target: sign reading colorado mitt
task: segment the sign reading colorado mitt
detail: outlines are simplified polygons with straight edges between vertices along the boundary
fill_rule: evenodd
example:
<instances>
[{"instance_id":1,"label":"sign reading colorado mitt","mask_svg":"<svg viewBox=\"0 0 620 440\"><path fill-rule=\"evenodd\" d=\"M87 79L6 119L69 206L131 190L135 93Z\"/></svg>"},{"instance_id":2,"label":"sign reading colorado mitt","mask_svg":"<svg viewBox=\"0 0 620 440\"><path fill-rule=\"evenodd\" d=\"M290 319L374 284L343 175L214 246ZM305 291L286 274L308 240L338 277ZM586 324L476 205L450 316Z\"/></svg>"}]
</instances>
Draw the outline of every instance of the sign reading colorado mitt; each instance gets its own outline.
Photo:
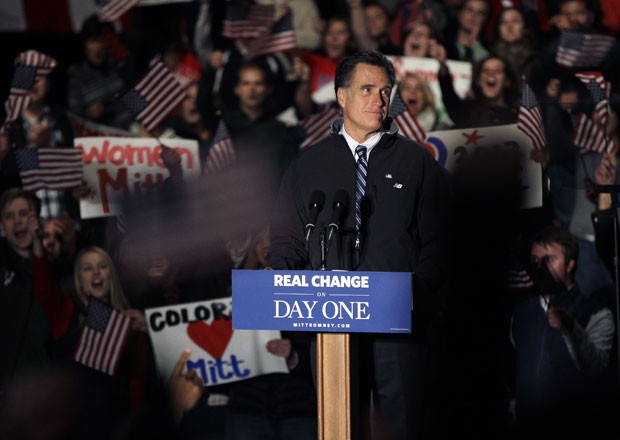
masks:
<instances>
[{"instance_id":1,"label":"sign reading colorado mitt","mask_svg":"<svg viewBox=\"0 0 620 440\"><path fill-rule=\"evenodd\" d=\"M252 329L327 332L411 333L411 273L394 272L290 271L257 270L233 270L233 302L235 310L233 329Z\"/></svg>"},{"instance_id":2,"label":"sign reading colorado mitt","mask_svg":"<svg viewBox=\"0 0 620 440\"><path fill-rule=\"evenodd\" d=\"M145 310L147 318L149 334L153 345L160 377L167 381L177 360L185 348L191 348L191 355L186 364L187 371L194 369L202 378L206 386L217 385L241 380L269 373L279 372L284 373L288 372L284 358L272 354L267 351L266 345L269 340L282 338L279 331L247 331L233 330L230 318L232 308L231 297L218 299L149 309Z\"/></svg>"}]
</instances>

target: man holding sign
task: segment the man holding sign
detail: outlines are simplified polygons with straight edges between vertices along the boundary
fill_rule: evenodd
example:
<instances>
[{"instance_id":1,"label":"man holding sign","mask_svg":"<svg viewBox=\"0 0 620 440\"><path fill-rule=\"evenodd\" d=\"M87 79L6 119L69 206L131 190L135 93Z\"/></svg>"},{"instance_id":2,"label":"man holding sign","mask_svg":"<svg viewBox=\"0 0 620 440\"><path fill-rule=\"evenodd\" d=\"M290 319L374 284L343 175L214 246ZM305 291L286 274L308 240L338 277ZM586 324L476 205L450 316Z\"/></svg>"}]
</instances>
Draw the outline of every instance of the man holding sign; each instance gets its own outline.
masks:
<instances>
[{"instance_id":1,"label":"man holding sign","mask_svg":"<svg viewBox=\"0 0 620 440\"><path fill-rule=\"evenodd\" d=\"M443 273L440 262L443 217L441 207L445 194L446 183L438 165L422 146L401 136L388 114L390 95L396 80L392 63L379 52L361 52L343 60L336 71L335 90L344 117L333 122L330 136L305 150L289 168L283 180L272 225L272 245L269 263L275 269L314 269L411 272L413 279L413 330L411 335L360 335L360 365L368 369L362 376L361 391L372 389L376 414L390 431L390 438L414 438L420 433L428 383L429 345L423 330L437 312L440 302L436 291ZM369 396L361 393L363 407L370 408ZM322 193L325 203L317 203Z\"/></svg>"}]
</instances>

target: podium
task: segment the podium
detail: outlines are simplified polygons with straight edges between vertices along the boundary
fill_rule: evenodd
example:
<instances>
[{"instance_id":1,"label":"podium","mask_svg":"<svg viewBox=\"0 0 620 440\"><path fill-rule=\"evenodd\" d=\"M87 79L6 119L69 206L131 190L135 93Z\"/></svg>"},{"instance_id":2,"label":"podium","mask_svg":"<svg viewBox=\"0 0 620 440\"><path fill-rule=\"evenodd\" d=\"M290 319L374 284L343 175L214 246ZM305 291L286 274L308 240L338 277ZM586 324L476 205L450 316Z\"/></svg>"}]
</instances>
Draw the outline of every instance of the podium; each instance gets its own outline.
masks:
<instances>
[{"instance_id":1,"label":"podium","mask_svg":"<svg viewBox=\"0 0 620 440\"><path fill-rule=\"evenodd\" d=\"M316 332L316 365L318 420L318 438L322 440L343 439L352 439L355 431L353 424L356 405L355 392L351 378L351 333L411 333L411 274L399 272L346 272L312 271L244 270L232 270L233 329L301 331Z\"/></svg>"}]
</instances>

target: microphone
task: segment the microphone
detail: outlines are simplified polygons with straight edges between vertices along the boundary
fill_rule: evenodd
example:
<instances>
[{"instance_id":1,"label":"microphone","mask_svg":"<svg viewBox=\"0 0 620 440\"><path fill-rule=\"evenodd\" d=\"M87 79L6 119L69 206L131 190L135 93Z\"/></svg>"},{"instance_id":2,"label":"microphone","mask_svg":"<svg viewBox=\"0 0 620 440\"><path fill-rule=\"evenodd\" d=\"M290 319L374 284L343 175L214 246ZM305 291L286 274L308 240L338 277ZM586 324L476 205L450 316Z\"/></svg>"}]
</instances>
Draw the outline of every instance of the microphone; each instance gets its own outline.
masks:
<instances>
[{"instance_id":1,"label":"microphone","mask_svg":"<svg viewBox=\"0 0 620 440\"><path fill-rule=\"evenodd\" d=\"M306 232L305 237L306 243L309 239L311 234L315 227L315 225L318 215L323 208L325 200L325 194L323 191L315 190L311 195L310 199L309 210L309 221L305 227Z\"/></svg>"},{"instance_id":2,"label":"microphone","mask_svg":"<svg viewBox=\"0 0 620 440\"><path fill-rule=\"evenodd\" d=\"M346 216L348 209L349 195L344 189L340 189L335 192L333 199L332 210L332 218L328 226L328 237L327 241L330 243L333 235L339 228L340 223L342 219Z\"/></svg>"}]
</instances>

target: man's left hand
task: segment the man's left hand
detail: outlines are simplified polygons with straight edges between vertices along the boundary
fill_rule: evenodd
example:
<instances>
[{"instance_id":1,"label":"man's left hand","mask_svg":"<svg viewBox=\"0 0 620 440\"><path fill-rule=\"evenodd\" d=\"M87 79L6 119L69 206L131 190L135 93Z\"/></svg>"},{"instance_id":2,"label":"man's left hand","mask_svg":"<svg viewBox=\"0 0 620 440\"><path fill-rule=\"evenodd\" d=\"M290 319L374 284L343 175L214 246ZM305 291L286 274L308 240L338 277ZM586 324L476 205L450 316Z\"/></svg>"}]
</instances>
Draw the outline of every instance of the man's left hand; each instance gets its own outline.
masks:
<instances>
[{"instance_id":1,"label":"man's left hand","mask_svg":"<svg viewBox=\"0 0 620 440\"><path fill-rule=\"evenodd\" d=\"M570 334L574 327L574 320L570 314L566 310L562 308L549 307L547 314L549 325L553 328L562 330L566 334Z\"/></svg>"}]
</instances>

